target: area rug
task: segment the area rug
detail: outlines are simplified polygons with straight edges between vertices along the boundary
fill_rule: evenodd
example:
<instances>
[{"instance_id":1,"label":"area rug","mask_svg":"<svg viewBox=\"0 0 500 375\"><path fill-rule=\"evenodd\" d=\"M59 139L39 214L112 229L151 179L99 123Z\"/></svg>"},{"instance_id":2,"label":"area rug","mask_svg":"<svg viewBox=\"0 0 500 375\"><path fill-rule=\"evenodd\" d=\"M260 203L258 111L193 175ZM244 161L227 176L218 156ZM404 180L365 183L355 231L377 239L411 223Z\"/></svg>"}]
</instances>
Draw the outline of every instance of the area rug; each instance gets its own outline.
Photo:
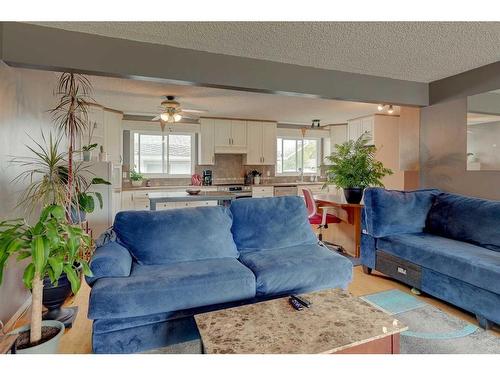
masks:
<instances>
[{"instance_id":1,"label":"area rug","mask_svg":"<svg viewBox=\"0 0 500 375\"><path fill-rule=\"evenodd\" d=\"M448 314L404 292L395 289L360 297L365 301L390 314L410 328L401 334L401 354L500 354L500 338L492 333L484 330L479 327Z\"/></svg>"}]
</instances>

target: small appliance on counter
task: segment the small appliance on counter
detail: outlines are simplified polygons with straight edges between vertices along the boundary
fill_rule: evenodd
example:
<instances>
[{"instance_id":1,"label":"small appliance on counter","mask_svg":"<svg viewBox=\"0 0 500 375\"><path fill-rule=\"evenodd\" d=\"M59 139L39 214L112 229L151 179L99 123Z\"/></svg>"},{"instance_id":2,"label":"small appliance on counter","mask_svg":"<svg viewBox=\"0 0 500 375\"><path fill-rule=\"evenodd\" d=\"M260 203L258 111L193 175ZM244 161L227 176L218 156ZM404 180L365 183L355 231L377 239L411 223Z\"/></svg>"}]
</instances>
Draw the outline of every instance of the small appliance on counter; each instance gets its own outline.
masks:
<instances>
[{"instance_id":1,"label":"small appliance on counter","mask_svg":"<svg viewBox=\"0 0 500 375\"><path fill-rule=\"evenodd\" d=\"M193 174L191 178L191 185L196 186L201 186L203 182L202 176L201 176L198 174Z\"/></svg>"},{"instance_id":2,"label":"small appliance on counter","mask_svg":"<svg viewBox=\"0 0 500 375\"><path fill-rule=\"evenodd\" d=\"M211 186L213 181L212 170L210 170L206 169L208 170L203 170L203 185L206 186Z\"/></svg>"}]
</instances>

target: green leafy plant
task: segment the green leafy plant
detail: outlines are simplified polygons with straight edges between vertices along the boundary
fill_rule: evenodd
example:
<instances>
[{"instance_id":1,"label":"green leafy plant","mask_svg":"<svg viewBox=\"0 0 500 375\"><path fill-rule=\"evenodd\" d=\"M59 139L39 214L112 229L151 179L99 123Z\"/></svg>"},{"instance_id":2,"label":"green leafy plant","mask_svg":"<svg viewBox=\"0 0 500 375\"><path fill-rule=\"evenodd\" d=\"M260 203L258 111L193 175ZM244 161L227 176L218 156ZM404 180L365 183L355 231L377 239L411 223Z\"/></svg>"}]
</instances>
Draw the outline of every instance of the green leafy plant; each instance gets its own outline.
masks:
<instances>
[{"instance_id":1,"label":"green leafy plant","mask_svg":"<svg viewBox=\"0 0 500 375\"><path fill-rule=\"evenodd\" d=\"M79 190L77 193L77 198L79 209L87 213L92 213L95 209L95 198L98 202L101 210L103 207L103 200L101 192L93 192L88 190L95 185L111 185L111 183L99 177L94 177L90 182L84 181L82 186L83 190Z\"/></svg>"},{"instance_id":2,"label":"green leafy plant","mask_svg":"<svg viewBox=\"0 0 500 375\"><path fill-rule=\"evenodd\" d=\"M55 286L64 272L70 282L73 294L79 290L81 282L76 269L76 264L81 264L84 275L91 276L91 271L87 262L81 258L82 250L91 247L91 238L78 226L67 223L64 207L52 203L43 209L37 222L33 225L29 225L22 219L4 221L0 222L0 285L2 281L4 269L9 258L14 257L18 260L28 259L30 260L24 271L23 282L26 287L32 291L32 303L30 337L30 342L35 345L41 338L43 278L47 275Z\"/></svg>"},{"instance_id":3,"label":"green leafy plant","mask_svg":"<svg viewBox=\"0 0 500 375\"><path fill-rule=\"evenodd\" d=\"M82 147L82 151L86 151L87 152L92 150L96 148L97 148L98 144L96 143L92 144L86 145Z\"/></svg>"},{"instance_id":4,"label":"green leafy plant","mask_svg":"<svg viewBox=\"0 0 500 375\"><path fill-rule=\"evenodd\" d=\"M341 144L337 144L333 153L326 158L332 163L327 170L328 182L335 185L340 188L365 188L371 186L377 186L382 187L384 186L381 180L384 176L394 174L391 170L387 168L379 161L375 157L377 151L376 147L367 145L370 138L368 134L364 133L356 141L350 140Z\"/></svg>"},{"instance_id":5,"label":"green leafy plant","mask_svg":"<svg viewBox=\"0 0 500 375\"><path fill-rule=\"evenodd\" d=\"M137 172L133 169L130 172L130 180L135 181L142 181L144 179L143 175Z\"/></svg>"},{"instance_id":6,"label":"green leafy plant","mask_svg":"<svg viewBox=\"0 0 500 375\"><path fill-rule=\"evenodd\" d=\"M42 141L38 142L31 138L35 146L26 146L32 155L23 157L14 157L11 162L25 170L15 177L13 182L18 183L27 183L27 187L22 193L18 205L24 207L28 214L32 214L37 208L52 204L60 205L66 208L69 207L67 185L68 175L66 152L61 151L62 136L54 137L51 132L48 138L41 132Z\"/></svg>"}]
</instances>

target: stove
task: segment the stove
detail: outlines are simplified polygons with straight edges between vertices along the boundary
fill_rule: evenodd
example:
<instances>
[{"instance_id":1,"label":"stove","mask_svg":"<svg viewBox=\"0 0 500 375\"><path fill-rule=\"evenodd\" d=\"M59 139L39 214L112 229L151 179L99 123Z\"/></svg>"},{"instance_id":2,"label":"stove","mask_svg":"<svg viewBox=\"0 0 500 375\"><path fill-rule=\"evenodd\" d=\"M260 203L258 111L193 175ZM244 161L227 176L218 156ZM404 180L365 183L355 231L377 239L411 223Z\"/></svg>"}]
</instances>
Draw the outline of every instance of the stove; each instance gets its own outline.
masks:
<instances>
[{"instance_id":1,"label":"stove","mask_svg":"<svg viewBox=\"0 0 500 375\"><path fill-rule=\"evenodd\" d=\"M217 186L217 190L220 191L225 191L230 192L236 195L236 199L243 198L248 198L252 197L252 190L251 186L240 184L218 184Z\"/></svg>"}]
</instances>

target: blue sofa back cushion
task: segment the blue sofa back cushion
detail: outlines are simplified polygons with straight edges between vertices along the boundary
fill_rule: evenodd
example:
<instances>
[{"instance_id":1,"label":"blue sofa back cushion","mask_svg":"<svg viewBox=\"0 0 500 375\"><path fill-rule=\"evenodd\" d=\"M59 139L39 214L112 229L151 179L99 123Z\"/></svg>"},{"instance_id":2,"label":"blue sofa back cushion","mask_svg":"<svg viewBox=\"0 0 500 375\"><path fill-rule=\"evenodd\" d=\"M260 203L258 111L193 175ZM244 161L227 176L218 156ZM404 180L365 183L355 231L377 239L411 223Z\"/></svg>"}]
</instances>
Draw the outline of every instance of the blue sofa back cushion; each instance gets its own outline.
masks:
<instances>
[{"instance_id":1,"label":"blue sofa back cushion","mask_svg":"<svg viewBox=\"0 0 500 375\"><path fill-rule=\"evenodd\" d=\"M436 198L434 203L431 208L427 219L426 230L430 233L457 240L471 243L495 251L500 251L500 201L495 201L458 195L457 194L441 193Z\"/></svg>"},{"instance_id":2,"label":"blue sofa back cushion","mask_svg":"<svg viewBox=\"0 0 500 375\"><path fill-rule=\"evenodd\" d=\"M240 199L233 202L230 208L233 215L233 222L232 231L234 240L240 252L282 248L305 244L317 244L317 239L313 232L308 220L307 212L303 198L296 196L285 196L281 197L250 199Z\"/></svg>"},{"instance_id":3,"label":"blue sofa back cushion","mask_svg":"<svg viewBox=\"0 0 500 375\"><path fill-rule=\"evenodd\" d=\"M118 213L115 218L114 229L120 242L130 251L137 263L145 265L164 264L205 259L222 258L238 258L238 253L231 232L232 216L227 208L218 206L216 207L204 207L188 208L160 211L127 211Z\"/></svg>"},{"instance_id":4,"label":"blue sofa back cushion","mask_svg":"<svg viewBox=\"0 0 500 375\"><path fill-rule=\"evenodd\" d=\"M392 234L419 233L425 229L427 215L435 198L441 191L434 189L427 189L412 191L404 191L388 190L381 188L367 188L364 194L364 227L368 234L377 238Z\"/></svg>"}]
</instances>

